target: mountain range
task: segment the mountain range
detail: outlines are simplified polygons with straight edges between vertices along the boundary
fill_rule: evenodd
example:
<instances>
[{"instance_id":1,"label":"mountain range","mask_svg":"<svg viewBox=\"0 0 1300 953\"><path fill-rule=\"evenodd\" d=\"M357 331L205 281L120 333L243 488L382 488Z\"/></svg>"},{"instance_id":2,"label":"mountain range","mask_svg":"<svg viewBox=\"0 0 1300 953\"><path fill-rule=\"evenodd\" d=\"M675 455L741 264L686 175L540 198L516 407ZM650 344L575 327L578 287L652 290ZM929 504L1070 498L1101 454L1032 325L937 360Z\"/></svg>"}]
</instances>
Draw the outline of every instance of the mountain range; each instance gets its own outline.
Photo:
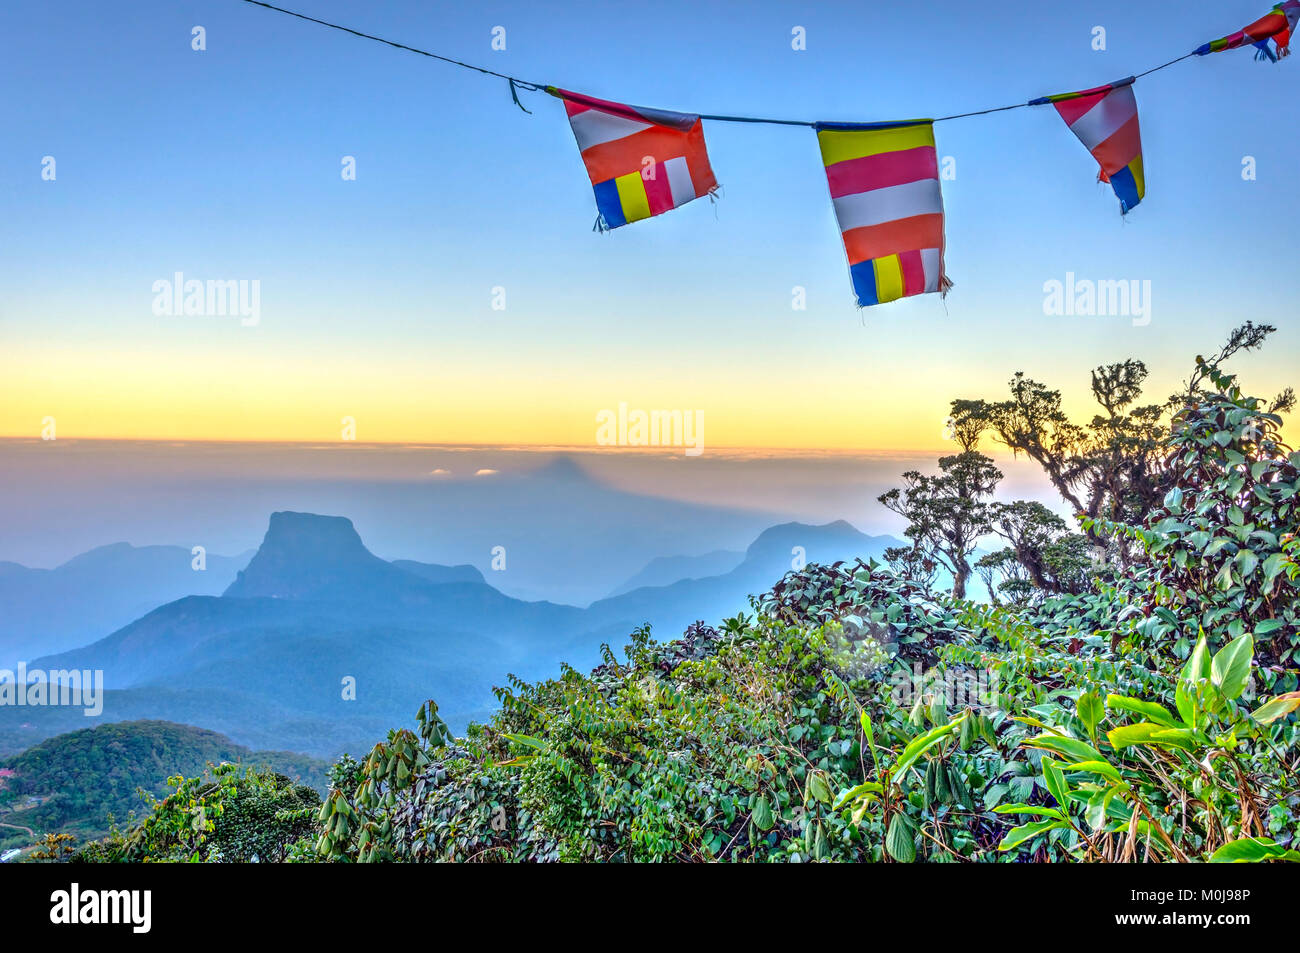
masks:
<instances>
[{"instance_id":1,"label":"mountain range","mask_svg":"<svg viewBox=\"0 0 1300 953\"><path fill-rule=\"evenodd\" d=\"M305 513L274 512L260 547L220 595L188 595L163 604L89 645L34 660L32 668L103 670L107 689L101 722L147 718L202 725L252 747L293 750L330 758L345 749L359 755L391 727L407 723L423 699L434 698L454 730L485 716L497 704L491 689L511 673L530 679L554 674L561 659L579 667L596 663L602 641L618 649L631 629L649 621L660 638L673 638L695 619L716 622L746 607L748 595L762 592L801 560L827 562L858 556L877 556L896 539L864 535L843 521L820 526L792 523L772 527L758 536L732 568L716 574L635 588L582 608L513 598L490 586L475 567L383 560L368 550L349 519ZM81 709L57 708L0 709L0 753L16 751L50 736L88 726ZM723 567L721 555L672 560L676 566ZM663 565L650 565L638 577L663 579Z\"/></svg>"},{"instance_id":2,"label":"mountain range","mask_svg":"<svg viewBox=\"0 0 1300 953\"><path fill-rule=\"evenodd\" d=\"M31 568L11 562L0 562L0 663L11 668L18 661L83 645L128 623L160 605L188 595L215 595L225 591L252 553L235 556L205 555L206 568L193 569L195 557L189 549L177 546L135 546L122 542L94 548L52 569Z\"/></svg>"}]
</instances>

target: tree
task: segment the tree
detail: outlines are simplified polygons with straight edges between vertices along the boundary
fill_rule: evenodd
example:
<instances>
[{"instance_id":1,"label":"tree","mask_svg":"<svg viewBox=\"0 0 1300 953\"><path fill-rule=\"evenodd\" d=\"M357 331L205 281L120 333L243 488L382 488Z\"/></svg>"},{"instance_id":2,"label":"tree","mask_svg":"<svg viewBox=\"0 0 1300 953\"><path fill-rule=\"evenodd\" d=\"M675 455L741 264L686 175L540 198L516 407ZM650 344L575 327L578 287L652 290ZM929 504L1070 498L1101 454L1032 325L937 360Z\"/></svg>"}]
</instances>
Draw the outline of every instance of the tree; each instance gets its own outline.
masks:
<instances>
[{"instance_id":1,"label":"tree","mask_svg":"<svg viewBox=\"0 0 1300 953\"><path fill-rule=\"evenodd\" d=\"M1010 503L994 503L990 509L989 520L992 530L1009 544L1004 553L1024 570L1024 577L1039 591L1050 594L1084 592L1090 585L1092 559L1087 538L1081 534L1071 532L1064 520L1041 503L1021 500ZM997 565L992 561L985 565Z\"/></svg>"},{"instance_id":2,"label":"tree","mask_svg":"<svg viewBox=\"0 0 1300 953\"><path fill-rule=\"evenodd\" d=\"M960 454L939 459L940 475L924 475L917 471L903 473L905 487L892 489L878 498L882 505L909 521L905 536L914 541L914 547L946 568L953 577L953 597L965 598L966 584L972 572L969 558L980 538L990 531L987 498L991 497L1002 476L990 457L968 448Z\"/></svg>"},{"instance_id":3,"label":"tree","mask_svg":"<svg viewBox=\"0 0 1300 953\"><path fill-rule=\"evenodd\" d=\"M1101 411L1085 424L1072 422L1062 409L1061 392L1017 372L1009 383L1010 398L1003 401L960 399L951 402L955 432L967 435L989 432L1016 455L1024 454L1037 463L1062 498L1083 518L1137 522L1162 500L1168 484L1162 461L1171 418L1204 392L1205 367L1217 366L1238 353L1259 348L1275 328L1247 322L1232 332L1223 348L1208 361L1198 360L1198 368L1180 392L1161 404L1139 404L1149 369L1136 358L1097 367L1091 373L1091 392ZM1294 405L1294 394L1288 389L1273 402L1272 412L1286 411ZM1121 562L1127 561L1127 547L1119 547ZM1102 540L1089 530L1089 540L1098 544Z\"/></svg>"},{"instance_id":4,"label":"tree","mask_svg":"<svg viewBox=\"0 0 1300 953\"><path fill-rule=\"evenodd\" d=\"M930 590L937 574L938 566L926 549L914 541L912 546L889 547L884 550L883 556L899 578L916 583L926 590Z\"/></svg>"}]
</instances>

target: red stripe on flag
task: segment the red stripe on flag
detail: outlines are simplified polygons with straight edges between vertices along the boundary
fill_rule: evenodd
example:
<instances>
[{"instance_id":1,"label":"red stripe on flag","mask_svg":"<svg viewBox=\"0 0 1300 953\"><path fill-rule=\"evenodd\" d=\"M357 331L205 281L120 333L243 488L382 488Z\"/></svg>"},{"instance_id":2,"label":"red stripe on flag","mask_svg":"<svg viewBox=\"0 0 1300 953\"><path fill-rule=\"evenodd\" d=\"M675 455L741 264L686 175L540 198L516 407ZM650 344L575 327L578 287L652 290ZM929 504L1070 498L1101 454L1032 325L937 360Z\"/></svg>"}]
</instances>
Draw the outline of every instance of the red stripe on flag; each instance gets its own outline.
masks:
<instances>
[{"instance_id":1,"label":"red stripe on flag","mask_svg":"<svg viewBox=\"0 0 1300 953\"><path fill-rule=\"evenodd\" d=\"M1089 111L1114 88L1108 85L1095 90L1083 91L1083 94L1070 99L1054 103L1057 110L1067 125L1071 125Z\"/></svg>"},{"instance_id":2,"label":"red stripe on flag","mask_svg":"<svg viewBox=\"0 0 1300 953\"><path fill-rule=\"evenodd\" d=\"M837 162L826 168L832 198L938 177L937 154L934 146L924 146Z\"/></svg>"},{"instance_id":3,"label":"red stripe on flag","mask_svg":"<svg viewBox=\"0 0 1300 953\"><path fill-rule=\"evenodd\" d=\"M642 181L646 194L651 215L657 215L674 208L670 184L666 168L662 163L657 162L653 167L653 178L648 178L644 169L642 173Z\"/></svg>"},{"instance_id":4,"label":"red stripe on flag","mask_svg":"<svg viewBox=\"0 0 1300 953\"><path fill-rule=\"evenodd\" d=\"M899 256L904 286L904 296L920 294L925 292L926 282L920 249L901 252Z\"/></svg>"}]
</instances>

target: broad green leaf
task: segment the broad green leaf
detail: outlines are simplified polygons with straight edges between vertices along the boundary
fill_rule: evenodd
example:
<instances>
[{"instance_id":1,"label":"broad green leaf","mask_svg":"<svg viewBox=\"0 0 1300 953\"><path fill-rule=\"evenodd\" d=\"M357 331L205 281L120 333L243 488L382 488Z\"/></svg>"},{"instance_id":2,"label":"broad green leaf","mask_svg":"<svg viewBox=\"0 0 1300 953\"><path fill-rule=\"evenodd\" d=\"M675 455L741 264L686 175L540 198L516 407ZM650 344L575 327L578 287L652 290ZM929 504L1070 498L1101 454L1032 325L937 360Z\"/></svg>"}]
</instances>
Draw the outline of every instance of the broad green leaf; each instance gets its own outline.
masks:
<instances>
[{"instance_id":1,"label":"broad green leaf","mask_svg":"<svg viewBox=\"0 0 1300 953\"><path fill-rule=\"evenodd\" d=\"M1152 744L1178 748L1190 751L1195 750L1191 731L1184 729L1172 729L1155 723L1140 723L1117 727L1107 734L1113 748L1119 749L1137 744Z\"/></svg>"},{"instance_id":2,"label":"broad green leaf","mask_svg":"<svg viewBox=\"0 0 1300 953\"><path fill-rule=\"evenodd\" d=\"M1076 763L1065 765L1065 770L1082 771L1099 775L1117 783L1123 779L1116 768L1107 762L1103 761L1084 761Z\"/></svg>"},{"instance_id":3,"label":"broad green leaf","mask_svg":"<svg viewBox=\"0 0 1300 953\"><path fill-rule=\"evenodd\" d=\"M1214 656L1212 664L1212 683L1228 701L1239 697L1245 689L1249 680L1251 663L1253 652L1253 636L1243 635L1232 641Z\"/></svg>"},{"instance_id":4,"label":"broad green leaf","mask_svg":"<svg viewBox=\"0 0 1300 953\"><path fill-rule=\"evenodd\" d=\"M1210 859L1212 863L1244 863L1278 860L1300 862L1300 851L1288 849L1268 838L1252 838L1248 837L1229 842L1214 852Z\"/></svg>"},{"instance_id":5,"label":"broad green leaf","mask_svg":"<svg viewBox=\"0 0 1300 953\"><path fill-rule=\"evenodd\" d=\"M1211 664L1209 652L1204 634L1202 634L1196 644L1183 671L1182 677L1192 682L1209 677L1211 673Z\"/></svg>"},{"instance_id":6,"label":"broad green leaf","mask_svg":"<svg viewBox=\"0 0 1300 953\"><path fill-rule=\"evenodd\" d=\"M546 751L547 743L543 740L528 735L506 733L504 737L516 743L542 751Z\"/></svg>"},{"instance_id":7,"label":"broad green leaf","mask_svg":"<svg viewBox=\"0 0 1300 953\"><path fill-rule=\"evenodd\" d=\"M1175 699L1178 712L1184 723L1196 727L1197 709L1193 684L1189 682L1184 678L1179 678L1177 682Z\"/></svg>"},{"instance_id":8,"label":"broad green leaf","mask_svg":"<svg viewBox=\"0 0 1300 953\"><path fill-rule=\"evenodd\" d=\"M751 820L758 829L765 832L771 830L775 823L773 813L769 802L766 796L759 796L751 813Z\"/></svg>"},{"instance_id":9,"label":"broad green leaf","mask_svg":"<svg viewBox=\"0 0 1300 953\"><path fill-rule=\"evenodd\" d=\"M1052 796L1063 809L1068 806L1068 786L1064 774L1061 770L1058 762L1053 759L1045 757L1041 761L1043 772L1044 782Z\"/></svg>"},{"instance_id":10,"label":"broad green leaf","mask_svg":"<svg viewBox=\"0 0 1300 953\"><path fill-rule=\"evenodd\" d=\"M833 809L838 811L858 800L872 800L884 792L881 784L877 782L865 782L840 792L836 800Z\"/></svg>"},{"instance_id":11,"label":"broad green leaf","mask_svg":"<svg viewBox=\"0 0 1300 953\"><path fill-rule=\"evenodd\" d=\"M947 724L932 729L913 739L906 747L900 756L897 764L894 769L895 777L901 779L904 774L920 756L953 732L968 716L969 712L964 712Z\"/></svg>"},{"instance_id":12,"label":"broad green leaf","mask_svg":"<svg viewBox=\"0 0 1300 953\"><path fill-rule=\"evenodd\" d=\"M1176 726L1177 722L1169 712L1161 705L1126 696L1114 694L1109 694L1106 699L1107 708L1116 708L1134 713L1157 723L1170 727Z\"/></svg>"},{"instance_id":13,"label":"broad green leaf","mask_svg":"<svg viewBox=\"0 0 1300 953\"><path fill-rule=\"evenodd\" d=\"M1090 735L1095 738L1097 727L1104 715L1104 706L1101 699L1095 692L1087 691L1080 695L1077 701L1077 714L1086 727Z\"/></svg>"},{"instance_id":14,"label":"broad green leaf","mask_svg":"<svg viewBox=\"0 0 1300 953\"><path fill-rule=\"evenodd\" d=\"M830 805L832 799L830 788L825 773L820 770L812 770L808 772L805 788L805 802L814 801Z\"/></svg>"},{"instance_id":15,"label":"broad green leaf","mask_svg":"<svg viewBox=\"0 0 1300 953\"><path fill-rule=\"evenodd\" d=\"M914 840L915 833L913 824L908 816L900 812L895 814L892 819L886 837L886 848L891 857L902 863L912 863L917 855Z\"/></svg>"},{"instance_id":16,"label":"broad green leaf","mask_svg":"<svg viewBox=\"0 0 1300 953\"><path fill-rule=\"evenodd\" d=\"M871 719L867 711L863 709L860 714L860 722L861 728L866 739L874 761L875 756L874 751L875 744L873 727Z\"/></svg>"},{"instance_id":17,"label":"broad green leaf","mask_svg":"<svg viewBox=\"0 0 1300 953\"><path fill-rule=\"evenodd\" d=\"M1051 751L1075 761L1092 760L1103 760L1102 755L1097 750L1087 743L1071 737L1048 732L1027 740L1021 743L1026 746Z\"/></svg>"},{"instance_id":18,"label":"broad green leaf","mask_svg":"<svg viewBox=\"0 0 1300 953\"><path fill-rule=\"evenodd\" d=\"M1297 691L1274 697L1255 710L1251 715L1256 721L1266 724L1270 723L1286 716L1300 708L1300 691Z\"/></svg>"},{"instance_id":19,"label":"broad green leaf","mask_svg":"<svg viewBox=\"0 0 1300 953\"><path fill-rule=\"evenodd\" d=\"M993 809L995 813L1004 814L1021 814L1037 816L1059 820L1064 820L1064 815L1061 810L1044 806L1017 803L1013 804L1001 805Z\"/></svg>"},{"instance_id":20,"label":"broad green leaf","mask_svg":"<svg viewBox=\"0 0 1300 953\"><path fill-rule=\"evenodd\" d=\"M1004 851L1009 850L1028 840L1045 832L1058 829L1064 829L1069 826L1066 822L1058 820L1044 820L1046 821L1031 822L1010 831L999 844L998 851Z\"/></svg>"}]
</instances>

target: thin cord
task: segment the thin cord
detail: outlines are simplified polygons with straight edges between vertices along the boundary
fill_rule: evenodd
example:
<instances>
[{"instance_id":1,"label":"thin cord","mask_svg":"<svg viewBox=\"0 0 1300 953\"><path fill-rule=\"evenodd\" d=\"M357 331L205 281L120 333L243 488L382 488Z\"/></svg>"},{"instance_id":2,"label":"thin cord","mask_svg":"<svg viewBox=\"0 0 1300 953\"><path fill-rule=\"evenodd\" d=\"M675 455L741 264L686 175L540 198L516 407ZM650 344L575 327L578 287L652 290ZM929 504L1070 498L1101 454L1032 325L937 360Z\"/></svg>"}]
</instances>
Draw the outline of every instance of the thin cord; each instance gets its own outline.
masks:
<instances>
[{"instance_id":1,"label":"thin cord","mask_svg":"<svg viewBox=\"0 0 1300 953\"><path fill-rule=\"evenodd\" d=\"M485 74L506 79L524 88L535 91L543 89L543 84L534 83L512 76L400 43L279 7L261 0L242 0L245 2L367 39Z\"/></svg>"},{"instance_id":2,"label":"thin cord","mask_svg":"<svg viewBox=\"0 0 1300 953\"><path fill-rule=\"evenodd\" d=\"M1031 103L1017 103L1017 104L958 114L936 118L931 122L937 122L983 115L1022 108L1033 104Z\"/></svg>"},{"instance_id":3,"label":"thin cord","mask_svg":"<svg viewBox=\"0 0 1300 953\"><path fill-rule=\"evenodd\" d=\"M701 119L720 122L749 123L755 123L781 125L803 126L812 127L817 123L807 121L774 119L770 118L744 117L700 114Z\"/></svg>"},{"instance_id":4,"label":"thin cord","mask_svg":"<svg viewBox=\"0 0 1300 953\"><path fill-rule=\"evenodd\" d=\"M259 0L242 0L245 2L367 39L481 73L507 79L511 84L512 97L516 86L532 91L552 91L546 84L535 83L479 66L389 40L293 11ZM806 121L756 117L700 114L701 119L718 122L744 123L815 127L819 123ZM979 116L1049 103L1050 98L1041 98L1027 102L940 117L930 121L937 122ZM1197 54L1192 52L1137 74L1129 82L1144 77ZM515 95L515 103L524 108Z\"/></svg>"},{"instance_id":5,"label":"thin cord","mask_svg":"<svg viewBox=\"0 0 1300 953\"><path fill-rule=\"evenodd\" d=\"M1164 69L1192 56L1197 55L1195 51L1193 51L1161 65L1147 70L1144 72L1136 74L1135 79L1143 77L1160 70Z\"/></svg>"}]
</instances>

